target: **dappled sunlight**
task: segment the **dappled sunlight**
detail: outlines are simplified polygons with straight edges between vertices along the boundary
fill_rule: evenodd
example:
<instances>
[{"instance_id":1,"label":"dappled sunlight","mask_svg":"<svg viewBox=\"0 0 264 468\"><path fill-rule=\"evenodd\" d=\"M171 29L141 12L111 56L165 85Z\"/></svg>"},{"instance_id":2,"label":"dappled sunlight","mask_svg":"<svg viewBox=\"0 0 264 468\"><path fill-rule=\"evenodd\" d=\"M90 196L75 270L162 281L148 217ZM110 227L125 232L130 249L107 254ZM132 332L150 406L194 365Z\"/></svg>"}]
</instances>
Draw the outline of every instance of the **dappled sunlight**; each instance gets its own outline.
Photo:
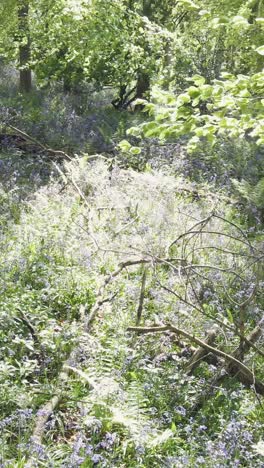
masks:
<instances>
[{"instance_id":1,"label":"dappled sunlight","mask_svg":"<svg viewBox=\"0 0 264 468\"><path fill-rule=\"evenodd\" d=\"M12 468L77 468L184 468L263 467L264 347L263 320L264 252L264 138L263 103L264 9L262 1L194 0L77 0L10 0L0 3L0 439L0 467Z\"/></svg>"}]
</instances>

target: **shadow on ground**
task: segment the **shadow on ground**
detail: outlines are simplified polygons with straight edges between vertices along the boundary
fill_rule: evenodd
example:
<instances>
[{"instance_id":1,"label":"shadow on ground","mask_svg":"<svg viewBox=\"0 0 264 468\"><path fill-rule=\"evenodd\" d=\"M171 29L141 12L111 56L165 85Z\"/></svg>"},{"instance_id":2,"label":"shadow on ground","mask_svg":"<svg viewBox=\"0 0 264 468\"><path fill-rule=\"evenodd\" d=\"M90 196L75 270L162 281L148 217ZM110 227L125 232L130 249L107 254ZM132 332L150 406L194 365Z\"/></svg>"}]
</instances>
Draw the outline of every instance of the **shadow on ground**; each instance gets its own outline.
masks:
<instances>
[{"instance_id":1,"label":"shadow on ground","mask_svg":"<svg viewBox=\"0 0 264 468\"><path fill-rule=\"evenodd\" d=\"M15 205L19 206L20 203L34 195L35 192L42 186L47 184L54 170L51 160L44 155L25 153L15 149L9 148L10 149L1 148L0 153L0 215L9 211L11 216L12 209Z\"/></svg>"}]
</instances>

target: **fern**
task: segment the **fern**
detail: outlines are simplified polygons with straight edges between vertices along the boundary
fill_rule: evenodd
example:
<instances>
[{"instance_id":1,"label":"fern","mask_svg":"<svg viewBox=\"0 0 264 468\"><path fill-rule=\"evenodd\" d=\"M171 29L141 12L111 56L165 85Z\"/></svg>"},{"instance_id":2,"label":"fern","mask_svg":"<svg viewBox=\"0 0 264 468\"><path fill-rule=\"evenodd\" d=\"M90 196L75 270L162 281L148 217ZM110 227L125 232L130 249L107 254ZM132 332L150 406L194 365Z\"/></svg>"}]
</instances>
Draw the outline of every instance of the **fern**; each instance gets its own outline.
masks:
<instances>
[{"instance_id":1,"label":"fern","mask_svg":"<svg viewBox=\"0 0 264 468\"><path fill-rule=\"evenodd\" d=\"M248 181L243 180L240 182L236 180L232 180L233 183L235 187L241 196L249 202L253 204L258 208L260 209L264 209L264 177L260 179L260 180L255 186L250 184Z\"/></svg>"}]
</instances>

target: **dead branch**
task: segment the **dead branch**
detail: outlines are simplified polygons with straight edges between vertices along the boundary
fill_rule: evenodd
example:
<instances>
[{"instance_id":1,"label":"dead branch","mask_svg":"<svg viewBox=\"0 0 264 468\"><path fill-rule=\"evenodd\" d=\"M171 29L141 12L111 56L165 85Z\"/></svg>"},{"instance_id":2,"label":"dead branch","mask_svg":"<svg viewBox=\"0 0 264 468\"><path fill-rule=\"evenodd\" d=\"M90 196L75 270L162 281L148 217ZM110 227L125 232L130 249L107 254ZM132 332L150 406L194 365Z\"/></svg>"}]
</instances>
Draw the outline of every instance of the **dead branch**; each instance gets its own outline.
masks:
<instances>
[{"instance_id":1,"label":"dead branch","mask_svg":"<svg viewBox=\"0 0 264 468\"><path fill-rule=\"evenodd\" d=\"M128 327L127 331L131 331L144 334L145 333L153 333L169 331L183 336L203 348L207 351L212 353L219 357L224 358L228 365L226 369L227 373L230 365L230 369L236 368L236 373L240 372L244 379L252 385L256 382L255 376L249 368L235 357L235 355L231 355L212 346L201 340L195 336L190 334L184 330L181 329L170 324L156 327ZM264 396L264 384L258 381L258 386L255 387L257 392ZM232 364L235 367L231 367Z\"/></svg>"},{"instance_id":2,"label":"dead branch","mask_svg":"<svg viewBox=\"0 0 264 468\"><path fill-rule=\"evenodd\" d=\"M240 238L237 237L230 234L224 233L217 231L204 231L196 230L194 231L186 232L180 235L176 240L171 243L170 247L171 247L177 243L178 241L187 236L193 234L210 234L227 237L233 240L235 240L248 246L249 248L249 244Z\"/></svg>"},{"instance_id":3,"label":"dead branch","mask_svg":"<svg viewBox=\"0 0 264 468\"><path fill-rule=\"evenodd\" d=\"M137 216L130 221L130 222L123 226L117 231L114 233L113 238L117 237L118 235L129 227L137 221L138 221L139 217Z\"/></svg>"},{"instance_id":4,"label":"dead branch","mask_svg":"<svg viewBox=\"0 0 264 468\"><path fill-rule=\"evenodd\" d=\"M40 445L42 444L42 440L45 432L45 427L47 422L65 394L65 386L69 378L69 374L72 369L71 363L76 360L76 354L79 347L75 347L71 352L69 356L63 365L57 379L57 384L54 396L40 408L37 414L35 425L31 439L33 443ZM90 312L88 318L84 317L83 328L83 332L87 333L96 317L99 310L104 303L113 299L117 295L115 294L107 298L103 298L104 291L108 284L123 271L126 267L134 265L144 264L147 260L143 259L139 259L137 260L129 260L119 264L118 268L112 273L106 276L102 284L99 288L96 296L97 298L95 303ZM26 465L29 468L34 465L34 460L31 456ZM83 314L81 311L81 317Z\"/></svg>"},{"instance_id":5,"label":"dead branch","mask_svg":"<svg viewBox=\"0 0 264 468\"><path fill-rule=\"evenodd\" d=\"M201 360L203 360L205 356L209 355L208 354L207 350L203 347L200 346L194 353L188 362L186 370L187 370L187 375L191 374L198 366ZM217 335L217 329L213 329L208 332L208 334L205 339L205 343L208 345L212 345L214 342Z\"/></svg>"},{"instance_id":6,"label":"dead branch","mask_svg":"<svg viewBox=\"0 0 264 468\"><path fill-rule=\"evenodd\" d=\"M58 377L58 382L56 392L56 394L38 410L33 433L31 439L31 441L35 444L41 445L45 429L46 424L53 412L60 402L64 393L65 385L68 379L69 371L67 367L66 363L65 363ZM30 464L34 461L30 458L28 466L34 466Z\"/></svg>"},{"instance_id":7,"label":"dead branch","mask_svg":"<svg viewBox=\"0 0 264 468\"><path fill-rule=\"evenodd\" d=\"M13 130L17 133L22 136L27 140L33 143L44 151L52 154L55 156L61 157L65 158L69 160L73 160L72 159L68 154L63 151L59 150L55 150L43 144L25 132L17 128L10 124L6 123L5 125Z\"/></svg>"},{"instance_id":8,"label":"dead branch","mask_svg":"<svg viewBox=\"0 0 264 468\"><path fill-rule=\"evenodd\" d=\"M37 359L39 363L40 369L43 369L43 367L45 359L45 350L43 344L42 344L37 331L24 312L20 307L17 307L18 315L19 313L19 318L18 318L14 320L20 321L26 326L30 333L37 349L36 356Z\"/></svg>"},{"instance_id":9,"label":"dead branch","mask_svg":"<svg viewBox=\"0 0 264 468\"><path fill-rule=\"evenodd\" d=\"M170 293L174 295L180 301L184 303L207 317L212 319L213 320L219 325L228 330L233 332L234 334L242 339L257 353L263 357L264 357L264 353L252 342L246 337L242 334L240 332L237 327L233 327L233 326L226 323L222 320L207 312L203 307L199 307L181 296L177 293L169 288L161 284L159 280L157 280L161 288Z\"/></svg>"},{"instance_id":10,"label":"dead branch","mask_svg":"<svg viewBox=\"0 0 264 468\"><path fill-rule=\"evenodd\" d=\"M21 307L17 307L16 310L18 311L20 318L20 319L28 329L33 339L33 340L37 346L41 346L40 340L36 330L35 329L35 328L29 320L25 313L19 308Z\"/></svg>"},{"instance_id":11,"label":"dead branch","mask_svg":"<svg viewBox=\"0 0 264 468\"><path fill-rule=\"evenodd\" d=\"M240 370L231 361L225 366L223 367L214 375L205 391L201 392L196 401L196 402L191 411L192 414L196 413L210 397L212 397L215 391L223 381L227 375L232 376L236 378L244 385L250 388L254 388L258 401L259 399L258 394L264 396L264 384L256 379L254 372L249 375L240 372ZM239 346L232 354L235 358L239 359L243 359L245 353L249 351L250 347L246 341L242 342ZM254 329L251 333L246 339L251 342L255 342L260 338L262 334L262 330L259 323Z\"/></svg>"}]
</instances>

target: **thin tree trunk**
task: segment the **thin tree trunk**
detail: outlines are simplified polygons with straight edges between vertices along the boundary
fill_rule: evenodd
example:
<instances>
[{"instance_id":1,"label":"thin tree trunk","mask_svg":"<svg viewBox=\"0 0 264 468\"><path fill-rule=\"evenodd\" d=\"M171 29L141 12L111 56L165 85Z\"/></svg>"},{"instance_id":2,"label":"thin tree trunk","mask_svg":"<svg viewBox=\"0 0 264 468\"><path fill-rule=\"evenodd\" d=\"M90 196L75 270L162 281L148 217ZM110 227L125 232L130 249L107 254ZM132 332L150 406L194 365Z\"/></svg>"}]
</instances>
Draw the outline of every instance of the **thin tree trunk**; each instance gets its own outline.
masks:
<instances>
[{"instance_id":1,"label":"thin tree trunk","mask_svg":"<svg viewBox=\"0 0 264 468\"><path fill-rule=\"evenodd\" d=\"M134 96L138 99L144 99L146 98L150 88L150 78L148 74L143 72L139 71L137 79L136 90L136 96ZM139 104L135 106L135 110L142 110L143 106Z\"/></svg>"},{"instance_id":2,"label":"thin tree trunk","mask_svg":"<svg viewBox=\"0 0 264 468\"><path fill-rule=\"evenodd\" d=\"M152 4L151 0L143 0L142 10L143 16L147 17L147 18L151 19L151 2Z\"/></svg>"},{"instance_id":3,"label":"thin tree trunk","mask_svg":"<svg viewBox=\"0 0 264 468\"><path fill-rule=\"evenodd\" d=\"M136 98L141 99L147 98L146 97L146 93L149 91L150 87L150 78L149 73L143 71L139 69L138 72L136 88ZM147 17L150 21L152 18L151 0L143 0L142 9L142 16ZM142 109L142 105L137 105L135 109L136 110L140 110Z\"/></svg>"},{"instance_id":4,"label":"thin tree trunk","mask_svg":"<svg viewBox=\"0 0 264 468\"><path fill-rule=\"evenodd\" d=\"M30 56L30 46L29 27L28 20L29 8L29 4L28 0L24 0L23 2L19 2L18 13L19 30L21 35L19 49L19 57L20 79L19 84L21 92L26 93L31 91L32 85L32 75L31 70L29 66Z\"/></svg>"}]
</instances>

